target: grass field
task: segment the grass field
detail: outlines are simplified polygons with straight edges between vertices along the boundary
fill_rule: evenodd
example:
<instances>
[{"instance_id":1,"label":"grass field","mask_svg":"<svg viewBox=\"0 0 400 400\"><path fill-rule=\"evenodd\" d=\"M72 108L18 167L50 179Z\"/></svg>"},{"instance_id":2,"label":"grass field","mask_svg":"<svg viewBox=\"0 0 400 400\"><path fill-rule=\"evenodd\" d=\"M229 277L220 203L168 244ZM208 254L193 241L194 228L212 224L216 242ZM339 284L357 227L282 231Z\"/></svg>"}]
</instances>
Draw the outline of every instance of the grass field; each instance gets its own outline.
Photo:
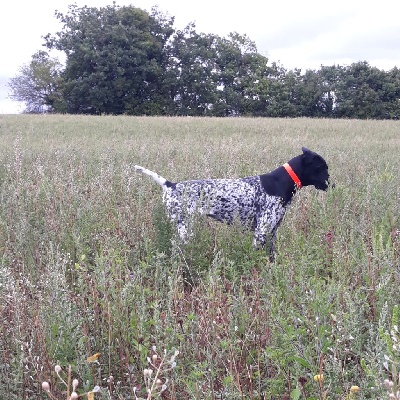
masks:
<instances>
[{"instance_id":1,"label":"grass field","mask_svg":"<svg viewBox=\"0 0 400 400\"><path fill-rule=\"evenodd\" d=\"M0 399L40 399L48 397L41 384L48 381L53 398L64 399L71 395L72 379L79 379L78 393L82 395L97 386L94 399L365 399L388 399L399 390L400 336L398 329L400 288L400 123L396 121L315 120L303 119L232 119L0 115L0 317ZM251 249L252 234L205 219L196 222L195 240L182 249L163 213L160 188L147 177L134 171L133 164L143 165L174 181L192 178L246 176L268 172L301 152L301 145L318 152L327 160L336 188L324 193L306 187L297 195L278 232L276 262L268 263L265 253Z\"/></svg>"}]
</instances>

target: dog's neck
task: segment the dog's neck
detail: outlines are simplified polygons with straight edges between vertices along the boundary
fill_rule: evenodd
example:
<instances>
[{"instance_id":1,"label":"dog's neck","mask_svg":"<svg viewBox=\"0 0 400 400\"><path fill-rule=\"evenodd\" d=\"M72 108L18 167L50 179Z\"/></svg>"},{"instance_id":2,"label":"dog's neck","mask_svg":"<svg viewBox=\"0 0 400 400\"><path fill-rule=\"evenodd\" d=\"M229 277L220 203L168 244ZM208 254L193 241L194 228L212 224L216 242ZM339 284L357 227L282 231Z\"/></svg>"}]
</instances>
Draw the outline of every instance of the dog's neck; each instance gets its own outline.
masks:
<instances>
[{"instance_id":1,"label":"dog's neck","mask_svg":"<svg viewBox=\"0 0 400 400\"><path fill-rule=\"evenodd\" d=\"M290 163L287 163L283 164L283 166L286 171L292 179L295 184L297 188L297 189L301 189L302 185L301 181L297 175L289 164Z\"/></svg>"},{"instance_id":2,"label":"dog's neck","mask_svg":"<svg viewBox=\"0 0 400 400\"><path fill-rule=\"evenodd\" d=\"M290 203L296 191L302 187L301 172L302 168L301 163L301 156L297 156L288 162L286 166L281 166L269 173L260 175L261 184L266 193L272 196L281 197L284 206Z\"/></svg>"}]
</instances>

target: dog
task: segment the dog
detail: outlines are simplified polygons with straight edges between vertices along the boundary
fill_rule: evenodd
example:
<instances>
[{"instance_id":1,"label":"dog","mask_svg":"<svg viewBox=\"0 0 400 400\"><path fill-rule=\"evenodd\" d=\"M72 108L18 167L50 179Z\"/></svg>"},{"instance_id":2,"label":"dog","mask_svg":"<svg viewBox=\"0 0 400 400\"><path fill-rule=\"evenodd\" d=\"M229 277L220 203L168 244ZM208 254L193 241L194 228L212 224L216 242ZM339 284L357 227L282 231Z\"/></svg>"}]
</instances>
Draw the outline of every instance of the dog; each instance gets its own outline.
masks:
<instances>
[{"instance_id":1,"label":"dog","mask_svg":"<svg viewBox=\"0 0 400 400\"><path fill-rule=\"evenodd\" d=\"M260 175L235 179L214 179L192 180L173 183L154 172L135 164L135 169L153 178L163 189L163 201L171 221L177 225L177 231L184 244L190 235L189 225L191 216L195 213L204 214L219 221L231 224L236 220L244 226L254 232L253 246L264 248L269 243L268 253L270 261L274 261L276 237L277 230L295 193L303 186L314 186L316 189L326 191L329 185L328 165L320 155L302 146L302 153L271 172Z\"/></svg>"}]
</instances>

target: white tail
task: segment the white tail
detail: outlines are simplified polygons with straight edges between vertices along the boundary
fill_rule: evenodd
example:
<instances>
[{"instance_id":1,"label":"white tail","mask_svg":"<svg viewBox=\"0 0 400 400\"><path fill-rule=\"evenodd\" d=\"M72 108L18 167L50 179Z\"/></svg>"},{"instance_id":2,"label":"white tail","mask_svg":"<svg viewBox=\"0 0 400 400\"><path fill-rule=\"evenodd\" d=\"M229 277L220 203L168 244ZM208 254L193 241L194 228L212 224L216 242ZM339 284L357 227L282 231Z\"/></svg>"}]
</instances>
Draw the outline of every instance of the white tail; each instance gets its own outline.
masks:
<instances>
[{"instance_id":1,"label":"white tail","mask_svg":"<svg viewBox=\"0 0 400 400\"><path fill-rule=\"evenodd\" d=\"M166 183L168 182L166 179L152 171L138 165L134 165L135 169L149 176L157 183L164 188L162 189L165 190L166 188Z\"/></svg>"}]
</instances>

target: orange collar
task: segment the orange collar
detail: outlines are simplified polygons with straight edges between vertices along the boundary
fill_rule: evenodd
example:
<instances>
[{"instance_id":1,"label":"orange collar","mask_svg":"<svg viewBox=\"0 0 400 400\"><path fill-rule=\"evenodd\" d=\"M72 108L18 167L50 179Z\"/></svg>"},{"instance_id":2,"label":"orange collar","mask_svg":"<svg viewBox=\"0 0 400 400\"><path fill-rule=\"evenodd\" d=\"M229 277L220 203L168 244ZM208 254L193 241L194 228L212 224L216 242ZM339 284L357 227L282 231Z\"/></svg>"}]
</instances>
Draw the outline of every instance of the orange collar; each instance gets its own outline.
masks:
<instances>
[{"instance_id":1,"label":"orange collar","mask_svg":"<svg viewBox=\"0 0 400 400\"><path fill-rule=\"evenodd\" d=\"M302 186L302 184L299 178L293 170L291 166L287 163L286 162L283 166L296 185L299 190Z\"/></svg>"}]
</instances>

